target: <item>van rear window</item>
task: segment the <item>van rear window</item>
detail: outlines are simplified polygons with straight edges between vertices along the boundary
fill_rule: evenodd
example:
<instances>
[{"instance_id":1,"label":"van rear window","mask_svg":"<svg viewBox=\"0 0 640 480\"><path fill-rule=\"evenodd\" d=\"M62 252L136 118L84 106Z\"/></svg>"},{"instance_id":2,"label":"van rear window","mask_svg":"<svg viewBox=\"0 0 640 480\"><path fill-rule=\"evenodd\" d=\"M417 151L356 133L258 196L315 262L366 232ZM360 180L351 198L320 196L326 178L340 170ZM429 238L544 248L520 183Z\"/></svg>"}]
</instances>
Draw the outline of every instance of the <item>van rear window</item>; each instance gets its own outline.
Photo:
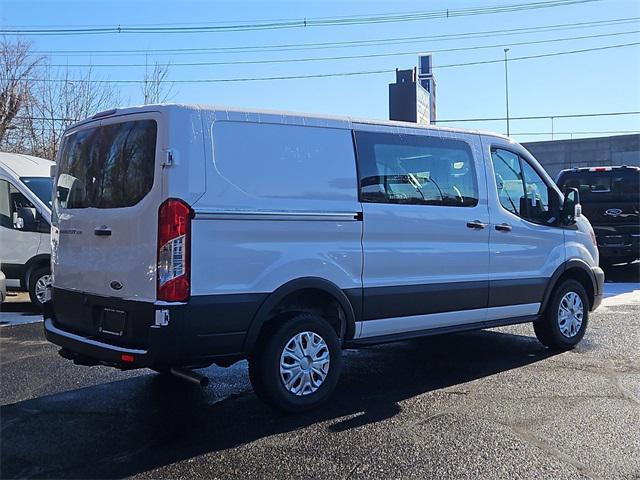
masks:
<instances>
[{"instance_id":1,"label":"van rear window","mask_svg":"<svg viewBox=\"0 0 640 480\"><path fill-rule=\"evenodd\" d=\"M99 208L121 208L135 205L152 189L154 178L157 125L154 120L139 120L107 125L81 130L67 137L64 141L58 167L58 177L56 187L56 199L61 207L69 209L94 207Z\"/></svg>"}]
</instances>

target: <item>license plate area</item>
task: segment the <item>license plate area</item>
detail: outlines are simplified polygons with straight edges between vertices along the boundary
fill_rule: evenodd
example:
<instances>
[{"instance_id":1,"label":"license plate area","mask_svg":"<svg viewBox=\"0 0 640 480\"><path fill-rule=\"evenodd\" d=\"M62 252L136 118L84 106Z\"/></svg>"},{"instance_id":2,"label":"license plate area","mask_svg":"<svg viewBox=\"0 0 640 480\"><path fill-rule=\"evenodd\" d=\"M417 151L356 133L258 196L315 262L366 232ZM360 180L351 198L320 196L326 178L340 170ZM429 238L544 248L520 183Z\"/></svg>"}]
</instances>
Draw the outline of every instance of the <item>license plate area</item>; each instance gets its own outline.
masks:
<instances>
[{"instance_id":1,"label":"license plate area","mask_svg":"<svg viewBox=\"0 0 640 480\"><path fill-rule=\"evenodd\" d=\"M109 308L104 308L101 313L99 325L99 332L102 333L120 337L124 335L126 324L127 315L125 311Z\"/></svg>"}]
</instances>

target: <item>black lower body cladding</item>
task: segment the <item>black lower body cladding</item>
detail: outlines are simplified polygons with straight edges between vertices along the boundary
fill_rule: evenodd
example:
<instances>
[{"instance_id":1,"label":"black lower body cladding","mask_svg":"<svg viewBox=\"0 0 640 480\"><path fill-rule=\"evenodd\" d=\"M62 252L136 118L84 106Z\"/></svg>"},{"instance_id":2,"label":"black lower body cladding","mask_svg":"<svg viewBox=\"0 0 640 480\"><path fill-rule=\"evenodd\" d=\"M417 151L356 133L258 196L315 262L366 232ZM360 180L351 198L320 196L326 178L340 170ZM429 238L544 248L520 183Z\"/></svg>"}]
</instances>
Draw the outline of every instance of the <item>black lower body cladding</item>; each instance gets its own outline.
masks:
<instances>
[{"instance_id":1,"label":"black lower body cladding","mask_svg":"<svg viewBox=\"0 0 640 480\"><path fill-rule=\"evenodd\" d=\"M223 362L242 357L244 341L253 316L266 297L266 294L237 294L193 297L188 303L167 305L127 300L53 288L52 299L45 307L45 333L48 340L62 347L73 355L88 357L100 363L129 368L163 366L202 366L218 361Z\"/></svg>"},{"instance_id":2,"label":"black lower body cladding","mask_svg":"<svg viewBox=\"0 0 640 480\"><path fill-rule=\"evenodd\" d=\"M78 363L101 363L125 368L178 366L187 367L205 366L212 363L229 364L248 355L253 344L248 339L257 335L279 297L266 293L227 294L194 296L186 303L170 304L134 301L54 288L51 301L45 304L45 331L47 339L63 348L66 357L80 356ZM598 267L589 268L584 262L570 262L559 267L551 278L537 278L380 287L346 290L343 295L347 306L353 307L352 322L465 310L537 303L544 309L560 276L570 268L579 267L589 278L585 289L590 292L591 310L597 308L602 298L604 272ZM351 337L348 333L354 328L346 328L348 341ZM477 328L486 328L493 325L478 325Z\"/></svg>"},{"instance_id":3,"label":"black lower body cladding","mask_svg":"<svg viewBox=\"0 0 640 480\"><path fill-rule=\"evenodd\" d=\"M595 284L594 287L594 296L593 303L591 306L592 311L599 307L602 301L604 293L603 291L604 287L605 273L600 267L594 267L590 270L592 271Z\"/></svg>"}]
</instances>

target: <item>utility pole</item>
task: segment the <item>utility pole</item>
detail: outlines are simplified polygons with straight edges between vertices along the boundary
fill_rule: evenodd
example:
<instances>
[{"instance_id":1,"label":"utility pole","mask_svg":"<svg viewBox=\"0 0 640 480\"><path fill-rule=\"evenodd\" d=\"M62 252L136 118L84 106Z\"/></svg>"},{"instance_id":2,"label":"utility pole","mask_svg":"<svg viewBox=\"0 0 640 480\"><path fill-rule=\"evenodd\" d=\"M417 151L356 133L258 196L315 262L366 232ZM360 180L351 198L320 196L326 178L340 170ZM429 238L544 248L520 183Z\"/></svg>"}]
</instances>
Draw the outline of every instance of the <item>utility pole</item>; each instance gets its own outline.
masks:
<instances>
[{"instance_id":1,"label":"utility pole","mask_svg":"<svg viewBox=\"0 0 640 480\"><path fill-rule=\"evenodd\" d=\"M507 132L507 136L511 135L510 134L509 113L509 104L508 81L508 61L507 54L510 48L504 48L504 55L505 77L505 86L506 108L506 116Z\"/></svg>"}]
</instances>

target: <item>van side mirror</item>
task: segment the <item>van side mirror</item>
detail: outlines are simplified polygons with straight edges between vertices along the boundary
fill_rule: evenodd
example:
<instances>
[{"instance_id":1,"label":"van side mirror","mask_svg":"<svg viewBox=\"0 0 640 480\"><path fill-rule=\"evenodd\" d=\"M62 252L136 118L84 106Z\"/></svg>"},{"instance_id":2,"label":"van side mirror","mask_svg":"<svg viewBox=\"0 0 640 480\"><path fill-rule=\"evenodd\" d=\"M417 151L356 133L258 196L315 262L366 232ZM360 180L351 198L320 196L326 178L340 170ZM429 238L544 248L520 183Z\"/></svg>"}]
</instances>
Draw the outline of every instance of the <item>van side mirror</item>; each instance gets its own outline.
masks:
<instances>
[{"instance_id":1,"label":"van side mirror","mask_svg":"<svg viewBox=\"0 0 640 480\"><path fill-rule=\"evenodd\" d=\"M57 164L54 164L50 166L50 177L54 179L57 173Z\"/></svg>"},{"instance_id":2,"label":"van side mirror","mask_svg":"<svg viewBox=\"0 0 640 480\"><path fill-rule=\"evenodd\" d=\"M13 222L15 229L29 231L37 231L38 221L36 217L36 213L35 208L29 207L20 207L14 214Z\"/></svg>"},{"instance_id":3,"label":"van side mirror","mask_svg":"<svg viewBox=\"0 0 640 480\"><path fill-rule=\"evenodd\" d=\"M573 224L582 214L579 191L575 188L567 188L565 191L565 195L561 218L562 223L569 225Z\"/></svg>"}]
</instances>

